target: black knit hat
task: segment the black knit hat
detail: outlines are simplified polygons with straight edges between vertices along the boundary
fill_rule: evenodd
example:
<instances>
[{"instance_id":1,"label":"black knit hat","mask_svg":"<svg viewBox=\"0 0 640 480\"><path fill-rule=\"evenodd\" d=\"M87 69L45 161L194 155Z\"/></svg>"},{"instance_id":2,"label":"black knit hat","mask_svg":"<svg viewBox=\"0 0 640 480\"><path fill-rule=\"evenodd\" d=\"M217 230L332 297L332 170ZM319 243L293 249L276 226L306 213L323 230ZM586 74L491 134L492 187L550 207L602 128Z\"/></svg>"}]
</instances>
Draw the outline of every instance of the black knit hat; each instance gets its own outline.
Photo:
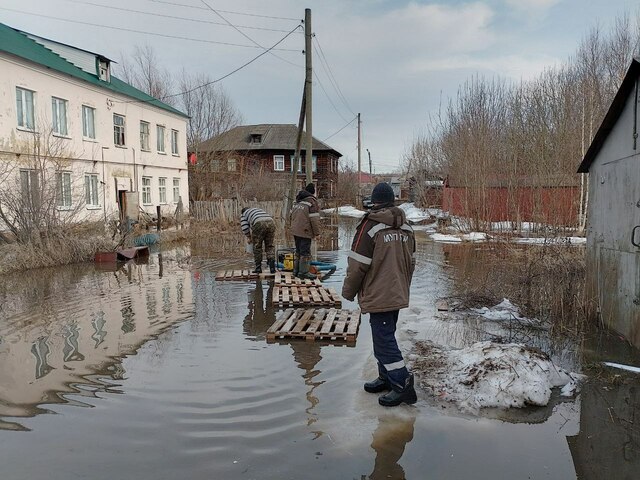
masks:
<instances>
[{"instance_id":1,"label":"black knit hat","mask_svg":"<svg viewBox=\"0 0 640 480\"><path fill-rule=\"evenodd\" d=\"M377 184L374 188L372 192L371 198L371 202L375 204L380 204L393 203L395 199L394 191L390 185L386 183L382 182Z\"/></svg>"},{"instance_id":2,"label":"black knit hat","mask_svg":"<svg viewBox=\"0 0 640 480\"><path fill-rule=\"evenodd\" d=\"M305 190L309 193L313 195L315 195L315 187L313 183L310 183L306 185Z\"/></svg>"}]
</instances>

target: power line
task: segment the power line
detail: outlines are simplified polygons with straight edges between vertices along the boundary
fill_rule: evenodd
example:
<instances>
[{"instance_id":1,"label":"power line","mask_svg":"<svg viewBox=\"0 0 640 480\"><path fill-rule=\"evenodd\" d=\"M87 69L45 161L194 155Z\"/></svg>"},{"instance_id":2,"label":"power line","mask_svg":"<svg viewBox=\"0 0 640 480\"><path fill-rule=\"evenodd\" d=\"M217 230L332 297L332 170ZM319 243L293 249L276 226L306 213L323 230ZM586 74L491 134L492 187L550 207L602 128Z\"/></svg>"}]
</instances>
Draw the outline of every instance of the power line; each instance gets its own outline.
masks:
<instances>
[{"instance_id":1,"label":"power line","mask_svg":"<svg viewBox=\"0 0 640 480\"><path fill-rule=\"evenodd\" d=\"M246 67L257 60L261 57L269 52L286 39L290 35L302 26L298 25L293 30L289 31L286 35L273 45L252 59L228 73L214 80L195 87L191 89L173 94L167 95L160 98L158 100L163 100L187 94L219 82L225 79ZM148 103L156 99L153 98L147 101L137 100L118 102L115 103Z\"/></svg>"},{"instance_id":2,"label":"power line","mask_svg":"<svg viewBox=\"0 0 640 480\"><path fill-rule=\"evenodd\" d=\"M177 20L181 20L199 23L225 26L229 26L228 24L224 23L207 20L197 19L166 14L155 13L141 10L137 10L102 4L77 0L66 0L72 3L95 6L107 9L115 10L146 15ZM267 31L287 33L289 30L242 25L238 25L238 28Z\"/></svg>"},{"instance_id":3,"label":"power line","mask_svg":"<svg viewBox=\"0 0 640 480\"><path fill-rule=\"evenodd\" d=\"M244 37L250 41L255 45L260 48L265 48L248 35L240 30L239 28L229 21L215 9L210 6L205 0L201 0L204 5L211 11L213 12L222 19L230 26L233 28ZM280 57L272 52L271 51L271 55L291 65L298 67L301 66Z\"/></svg>"},{"instance_id":4,"label":"power line","mask_svg":"<svg viewBox=\"0 0 640 480\"><path fill-rule=\"evenodd\" d=\"M247 48L260 48L252 45L237 44L233 43L178 36L138 30L91 23L82 21L63 18L40 14L22 11L4 7L0 7L0 10L10 11L16 13L28 15L67 22L97 27L130 32L154 36L190 41L213 44ZM292 49L280 48L276 50L283 51L298 52L298 49Z\"/></svg>"},{"instance_id":5,"label":"power line","mask_svg":"<svg viewBox=\"0 0 640 480\"><path fill-rule=\"evenodd\" d=\"M255 14L233 11L219 10L220 12L238 15L255 17L273 19L284 20L288 20L299 21L299 18L283 17ZM208 8L198 6L174 2L163 0L148 0L155 3L157 3L178 6L195 9L206 10Z\"/></svg>"},{"instance_id":6,"label":"power line","mask_svg":"<svg viewBox=\"0 0 640 480\"><path fill-rule=\"evenodd\" d=\"M338 130L323 140L323 142L325 142L336 135L342 131L354 122L357 118L357 116L356 116Z\"/></svg>"},{"instance_id":7,"label":"power line","mask_svg":"<svg viewBox=\"0 0 640 480\"><path fill-rule=\"evenodd\" d=\"M317 74L315 70L313 70L313 74L325 95L336 112L346 123L347 120L341 113L337 108L333 101L332 101L320 79Z\"/></svg>"},{"instance_id":8,"label":"power line","mask_svg":"<svg viewBox=\"0 0 640 480\"><path fill-rule=\"evenodd\" d=\"M351 114L356 115L356 114L350 106L344 95L341 90L337 81L327 60L321 45L318 39L316 34L314 34L313 37L320 51L319 57L321 60L321 64L325 64L328 71L328 75L330 79L334 79L332 83L337 92L339 97L351 113Z\"/></svg>"}]
</instances>

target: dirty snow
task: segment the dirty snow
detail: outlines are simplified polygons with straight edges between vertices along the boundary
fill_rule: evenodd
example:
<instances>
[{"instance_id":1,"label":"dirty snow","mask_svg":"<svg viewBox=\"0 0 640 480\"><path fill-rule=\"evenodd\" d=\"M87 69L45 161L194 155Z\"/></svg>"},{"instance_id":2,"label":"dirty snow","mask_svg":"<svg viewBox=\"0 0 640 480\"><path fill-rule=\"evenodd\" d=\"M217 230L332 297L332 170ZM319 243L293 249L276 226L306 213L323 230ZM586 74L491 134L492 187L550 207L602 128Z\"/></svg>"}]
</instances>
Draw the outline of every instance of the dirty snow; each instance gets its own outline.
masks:
<instances>
[{"instance_id":1,"label":"dirty snow","mask_svg":"<svg viewBox=\"0 0 640 480\"><path fill-rule=\"evenodd\" d=\"M582 245L586 244L586 237L534 237L532 238L513 238L511 241L515 243L524 244L538 244L551 245L549 244L558 245Z\"/></svg>"},{"instance_id":2,"label":"dirty snow","mask_svg":"<svg viewBox=\"0 0 640 480\"><path fill-rule=\"evenodd\" d=\"M434 216L431 210L424 210L416 207L414 203L404 203L399 206L405 213L407 220L411 223L416 223L428 220Z\"/></svg>"},{"instance_id":3,"label":"dirty snow","mask_svg":"<svg viewBox=\"0 0 640 480\"><path fill-rule=\"evenodd\" d=\"M466 242L474 242L487 241L490 237L486 233L480 232L470 232L470 233L458 235L443 234L437 233L430 235L433 241L437 242L446 243L457 243L465 241Z\"/></svg>"},{"instance_id":4,"label":"dirty snow","mask_svg":"<svg viewBox=\"0 0 640 480\"><path fill-rule=\"evenodd\" d=\"M520 324L529 327L544 328L543 323L537 319L532 319L521 315L519 307L510 302L508 299L504 298L500 303L492 307L472 308L469 311L474 314L478 315L489 321L499 322L510 321L516 321Z\"/></svg>"},{"instance_id":5,"label":"dirty snow","mask_svg":"<svg viewBox=\"0 0 640 480\"><path fill-rule=\"evenodd\" d=\"M339 216L343 216L356 218L360 218L364 216L366 212L358 209L350 205L345 205L347 206L342 206L337 208L333 208L325 209L322 211L331 214L338 214Z\"/></svg>"},{"instance_id":6,"label":"dirty snow","mask_svg":"<svg viewBox=\"0 0 640 480\"><path fill-rule=\"evenodd\" d=\"M567 371L555 365L547 355L540 351L521 344L500 344L487 341L476 343L463 349L452 349L436 345L428 341L416 343L415 352L408 356L411 369L415 372L421 386L438 398L455 403L461 410L471 413L478 413L481 408L491 407L508 408L512 407L521 408L528 405L544 406L548 404L553 388L562 387L562 395L570 396L579 391L579 385L587 377Z\"/></svg>"}]
</instances>

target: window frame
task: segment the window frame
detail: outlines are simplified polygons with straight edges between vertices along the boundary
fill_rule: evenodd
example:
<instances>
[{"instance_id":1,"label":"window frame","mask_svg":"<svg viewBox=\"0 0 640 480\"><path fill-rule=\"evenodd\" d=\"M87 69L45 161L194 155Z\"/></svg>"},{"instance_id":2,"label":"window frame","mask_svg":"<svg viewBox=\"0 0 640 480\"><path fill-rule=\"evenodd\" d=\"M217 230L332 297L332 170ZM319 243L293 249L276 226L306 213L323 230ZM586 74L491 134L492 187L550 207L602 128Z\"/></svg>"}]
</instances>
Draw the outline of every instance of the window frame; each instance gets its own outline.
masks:
<instances>
[{"instance_id":1,"label":"window frame","mask_svg":"<svg viewBox=\"0 0 640 480\"><path fill-rule=\"evenodd\" d=\"M165 136L166 130L165 125L156 124L156 132L157 136L156 149L158 153L162 154L166 154Z\"/></svg>"},{"instance_id":2,"label":"window frame","mask_svg":"<svg viewBox=\"0 0 640 480\"><path fill-rule=\"evenodd\" d=\"M120 114L114 113L113 116L113 120L114 146L122 148L126 148L126 116ZM116 119L122 119L122 125L116 123ZM121 144L119 141L121 138Z\"/></svg>"},{"instance_id":3,"label":"window frame","mask_svg":"<svg viewBox=\"0 0 640 480\"><path fill-rule=\"evenodd\" d=\"M86 209L98 209L102 206L100 204L99 193L99 187L98 174L94 173L85 173L84 177L85 199Z\"/></svg>"},{"instance_id":4,"label":"window frame","mask_svg":"<svg viewBox=\"0 0 640 480\"><path fill-rule=\"evenodd\" d=\"M53 135L63 137L68 137L68 114L67 116L68 108L68 100L59 97L51 96L52 110L52 131Z\"/></svg>"},{"instance_id":5,"label":"window frame","mask_svg":"<svg viewBox=\"0 0 640 480\"><path fill-rule=\"evenodd\" d=\"M152 177L144 176L142 178L142 204L145 205L152 205L151 188L151 183ZM147 185L144 181L148 181Z\"/></svg>"},{"instance_id":6,"label":"window frame","mask_svg":"<svg viewBox=\"0 0 640 480\"><path fill-rule=\"evenodd\" d=\"M22 87L16 86L16 118L18 129L34 132L35 130L35 91L27 89ZM29 112L29 102L26 101L26 93L30 94L31 102L31 109ZM31 125L28 125L30 121Z\"/></svg>"},{"instance_id":7,"label":"window frame","mask_svg":"<svg viewBox=\"0 0 640 480\"><path fill-rule=\"evenodd\" d=\"M285 170L285 155L273 155L273 163L274 161L273 167L274 171L280 172L284 172ZM282 168L278 168L278 163L281 158L282 164Z\"/></svg>"},{"instance_id":8,"label":"window frame","mask_svg":"<svg viewBox=\"0 0 640 480\"><path fill-rule=\"evenodd\" d=\"M58 171L55 173L56 183L56 208L59 210L69 210L73 207L72 192L71 171Z\"/></svg>"},{"instance_id":9,"label":"window frame","mask_svg":"<svg viewBox=\"0 0 640 480\"><path fill-rule=\"evenodd\" d=\"M95 116L96 112L96 108L83 104L81 113L82 115L82 133L83 139L87 140L96 140ZM91 112L91 124L89 125L88 121L88 117L85 113L89 111ZM91 126L91 132L87 127Z\"/></svg>"},{"instance_id":10,"label":"window frame","mask_svg":"<svg viewBox=\"0 0 640 480\"><path fill-rule=\"evenodd\" d=\"M167 177L159 177L158 180L159 204L167 204L167 193L166 189L167 189L166 183Z\"/></svg>"},{"instance_id":11,"label":"window frame","mask_svg":"<svg viewBox=\"0 0 640 480\"><path fill-rule=\"evenodd\" d=\"M300 167L297 171L298 174L306 173L305 162L307 158L301 155L300 158ZM317 155L312 155L312 173L317 173ZM290 171L293 171L295 158L294 154L290 155L291 167Z\"/></svg>"},{"instance_id":12,"label":"window frame","mask_svg":"<svg viewBox=\"0 0 640 480\"><path fill-rule=\"evenodd\" d=\"M227 172L237 172L237 159L235 158L228 158L227 161ZM233 165L233 169L232 167Z\"/></svg>"},{"instance_id":13,"label":"window frame","mask_svg":"<svg viewBox=\"0 0 640 480\"><path fill-rule=\"evenodd\" d=\"M173 177L173 203L178 203L180 198L180 178L176 177Z\"/></svg>"},{"instance_id":14,"label":"window frame","mask_svg":"<svg viewBox=\"0 0 640 480\"><path fill-rule=\"evenodd\" d=\"M141 151L147 152L151 151L150 146L150 123L145 121L140 120L140 147ZM143 132L143 126L146 126L146 132ZM143 141L146 140L146 143Z\"/></svg>"},{"instance_id":15,"label":"window frame","mask_svg":"<svg viewBox=\"0 0 640 480\"><path fill-rule=\"evenodd\" d=\"M179 156L179 136L178 138L179 131L175 129L171 129L171 147L172 155L175 156Z\"/></svg>"},{"instance_id":16,"label":"window frame","mask_svg":"<svg viewBox=\"0 0 640 480\"><path fill-rule=\"evenodd\" d=\"M40 172L35 169L29 169L23 168L19 170L20 182L20 194L22 202L27 203L27 208L39 206L40 193L39 191L40 179ZM26 181L26 191L25 188L25 179Z\"/></svg>"}]
</instances>

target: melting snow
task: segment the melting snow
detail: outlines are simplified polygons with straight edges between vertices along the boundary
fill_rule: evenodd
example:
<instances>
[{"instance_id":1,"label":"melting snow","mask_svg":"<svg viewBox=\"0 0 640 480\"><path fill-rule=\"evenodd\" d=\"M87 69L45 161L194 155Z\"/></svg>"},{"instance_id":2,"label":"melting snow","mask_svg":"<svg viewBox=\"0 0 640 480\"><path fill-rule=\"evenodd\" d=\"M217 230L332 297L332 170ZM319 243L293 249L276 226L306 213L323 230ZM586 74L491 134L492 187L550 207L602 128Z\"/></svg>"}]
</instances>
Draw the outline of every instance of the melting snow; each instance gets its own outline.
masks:
<instances>
[{"instance_id":1,"label":"melting snow","mask_svg":"<svg viewBox=\"0 0 640 480\"><path fill-rule=\"evenodd\" d=\"M437 242L446 243L457 243L465 241L470 242L476 242L487 241L490 237L486 233L480 232L471 232L467 234L457 235L452 235L436 233L430 235L433 241Z\"/></svg>"},{"instance_id":2,"label":"melting snow","mask_svg":"<svg viewBox=\"0 0 640 480\"><path fill-rule=\"evenodd\" d=\"M341 216L360 218L364 216L366 212L358 209L350 205L342 206L341 207L325 209L324 208L323 212L330 213L336 213Z\"/></svg>"},{"instance_id":3,"label":"melting snow","mask_svg":"<svg viewBox=\"0 0 640 480\"><path fill-rule=\"evenodd\" d=\"M416 342L416 353L409 356L411 367L416 373L422 387L432 392L434 396L454 403L464 411L475 413L486 407L519 408L529 405L545 406L549 401L553 387L562 387L562 395L570 396L579 391L579 385L587 377L567 371L555 365L547 355L540 351L521 344L499 344L486 341L476 343L463 349L450 349L436 345L430 342Z\"/></svg>"}]
</instances>

